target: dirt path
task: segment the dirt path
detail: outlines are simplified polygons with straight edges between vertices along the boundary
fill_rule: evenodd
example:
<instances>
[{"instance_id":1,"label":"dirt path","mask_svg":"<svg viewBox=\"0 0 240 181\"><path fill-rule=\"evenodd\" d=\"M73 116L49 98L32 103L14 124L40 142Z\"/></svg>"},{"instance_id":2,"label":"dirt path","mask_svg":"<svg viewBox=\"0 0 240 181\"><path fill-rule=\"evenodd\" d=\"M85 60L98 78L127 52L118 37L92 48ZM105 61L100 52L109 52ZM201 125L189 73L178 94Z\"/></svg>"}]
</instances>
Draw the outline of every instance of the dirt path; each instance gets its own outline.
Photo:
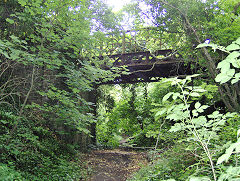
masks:
<instances>
[{"instance_id":1,"label":"dirt path","mask_svg":"<svg viewBox=\"0 0 240 181\"><path fill-rule=\"evenodd\" d=\"M128 151L124 151L119 149L114 149L116 150L98 150L86 155L87 166L93 169L93 173L88 181L126 181L126 179L130 177L134 172L138 171L141 167L142 166L148 164L145 153L141 152Z\"/></svg>"}]
</instances>

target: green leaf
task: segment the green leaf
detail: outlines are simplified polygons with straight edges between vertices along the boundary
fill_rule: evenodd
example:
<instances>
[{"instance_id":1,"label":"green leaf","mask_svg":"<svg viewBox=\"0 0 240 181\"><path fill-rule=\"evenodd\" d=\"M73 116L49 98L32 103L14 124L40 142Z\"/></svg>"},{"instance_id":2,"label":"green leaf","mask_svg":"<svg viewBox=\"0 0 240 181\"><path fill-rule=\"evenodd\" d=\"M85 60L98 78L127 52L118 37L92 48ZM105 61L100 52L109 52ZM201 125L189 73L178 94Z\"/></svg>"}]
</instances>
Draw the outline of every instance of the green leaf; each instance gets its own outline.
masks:
<instances>
[{"instance_id":1,"label":"green leaf","mask_svg":"<svg viewBox=\"0 0 240 181\"><path fill-rule=\"evenodd\" d=\"M237 44L231 43L233 44L231 44L225 48L227 49L225 50L231 51L235 50L239 50L240 48L240 46Z\"/></svg>"},{"instance_id":2,"label":"green leaf","mask_svg":"<svg viewBox=\"0 0 240 181\"><path fill-rule=\"evenodd\" d=\"M205 92L207 91L205 89L201 89L197 88L199 89L194 89L195 92L202 92L200 93Z\"/></svg>"},{"instance_id":3,"label":"green leaf","mask_svg":"<svg viewBox=\"0 0 240 181\"><path fill-rule=\"evenodd\" d=\"M218 112L220 111L215 111L211 114L206 116L208 116L208 118L214 118L214 119L219 117L223 115Z\"/></svg>"},{"instance_id":4,"label":"green leaf","mask_svg":"<svg viewBox=\"0 0 240 181\"><path fill-rule=\"evenodd\" d=\"M183 91L182 94L189 95L190 93L186 91Z\"/></svg>"},{"instance_id":5,"label":"green leaf","mask_svg":"<svg viewBox=\"0 0 240 181\"><path fill-rule=\"evenodd\" d=\"M193 90L193 87L191 86L187 86L184 88L190 89L188 90Z\"/></svg>"},{"instance_id":6,"label":"green leaf","mask_svg":"<svg viewBox=\"0 0 240 181\"><path fill-rule=\"evenodd\" d=\"M221 164L223 162L228 160L231 155L231 153L226 153L224 154L218 158L217 163L217 165Z\"/></svg>"},{"instance_id":7,"label":"green leaf","mask_svg":"<svg viewBox=\"0 0 240 181\"><path fill-rule=\"evenodd\" d=\"M240 78L240 73L236 73L234 76L235 79L239 80Z\"/></svg>"},{"instance_id":8,"label":"green leaf","mask_svg":"<svg viewBox=\"0 0 240 181\"><path fill-rule=\"evenodd\" d=\"M25 6L27 4L26 0L18 0L19 4L21 4L21 6Z\"/></svg>"},{"instance_id":9,"label":"green leaf","mask_svg":"<svg viewBox=\"0 0 240 181\"><path fill-rule=\"evenodd\" d=\"M205 116L201 116L197 119L199 119L199 123L202 125L206 124L207 122L207 120Z\"/></svg>"},{"instance_id":10,"label":"green leaf","mask_svg":"<svg viewBox=\"0 0 240 181\"><path fill-rule=\"evenodd\" d=\"M240 167L236 167L230 166L225 168L227 168L227 170L221 174L218 180L219 181L239 181L239 177L238 179L240 172Z\"/></svg>"},{"instance_id":11,"label":"green leaf","mask_svg":"<svg viewBox=\"0 0 240 181\"><path fill-rule=\"evenodd\" d=\"M199 115L197 111L195 110L193 110L192 113L194 117L197 117Z\"/></svg>"},{"instance_id":12,"label":"green leaf","mask_svg":"<svg viewBox=\"0 0 240 181\"><path fill-rule=\"evenodd\" d=\"M183 80L177 79L173 79L171 83L171 85L175 85L185 80L186 81L184 78Z\"/></svg>"},{"instance_id":13,"label":"green leaf","mask_svg":"<svg viewBox=\"0 0 240 181\"><path fill-rule=\"evenodd\" d=\"M237 43L239 46L240 44L240 37L234 42Z\"/></svg>"},{"instance_id":14,"label":"green leaf","mask_svg":"<svg viewBox=\"0 0 240 181\"><path fill-rule=\"evenodd\" d=\"M233 77L235 73L235 69L231 69L227 72L222 73L222 72L216 76L215 80L216 82L220 82L221 84L224 83L228 82L232 77L233 79Z\"/></svg>"},{"instance_id":15,"label":"green leaf","mask_svg":"<svg viewBox=\"0 0 240 181\"><path fill-rule=\"evenodd\" d=\"M177 116L174 112L174 114L170 114L165 118L167 119L174 120L178 117Z\"/></svg>"},{"instance_id":16,"label":"green leaf","mask_svg":"<svg viewBox=\"0 0 240 181\"><path fill-rule=\"evenodd\" d=\"M186 76L187 81L188 80L192 80L190 79L200 76L200 74L192 74L194 75L190 75ZM184 79L183 78L183 80L184 80Z\"/></svg>"},{"instance_id":17,"label":"green leaf","mask_svg":"<svg viewBox=\"0 0 240 181\"><path fill-rule=\"evenodd\" d=\"M79 89L75 88L72 89L73 93L79 93L81 91Z\"/></svg>"},{"instance_id":18,"label":"green leaf","mask_svg":"<svg viewBox=\"0 0 240 181\"><path fill-rule=\"evenodd\" d=\"M206 105L201 106L201 109L205 109L204 110L208 108L210 106Z\"/></svg>"},{"instance_id":19,"label":"green leaf","mask_svg":"<svg viewBox=\"0 0 240 181\"><path fill-rule=\"evenodd\" d=\"M235 149L236 153L239 153L240 151L240 143L239 141L236 145Z\"/></svg>"},{"instance_id":20,"label":"green leaf","mask_svg":"<svg viewBox=\"0 0 240 181\"><path fill-rule=\"evenodd\" d=\"M233 52L229 54L226 58L227 59L234 59L240 56L240 53L237 51L233 51Z\"/></svg>"},{"instance_id":21,"label":"green leaf","mask_svg":"<svg viewBox=\"0 0 240 181\"><path fill-rule=\"evenodd\" d=\"M171 106L171 107L167 109L167 113L168 115L171 111L172 113L172 111L175 107L175 105Z\"/></svg>"},{"instance_id":22,"label":"green leaf","mask_svg":"<svg viewBox=\"0 0 240 181\"><path fill-rule=\"evenodd\" d=\"M235 69L230 69L227 73L228 76L233 77L235 73Z\"/></svg>"},{"instance_id":23,"label":"green leaf","mask_svg":"<svg viewBox=\"0 0 240 181\"><path fill-rule=\"evenodd\" d=\"M196 92L192 92L191 94L190 92L190 96L195 97L199 97L200 95L200 94Z\"/></svg>"},{"instance_id":24,"label":"green leaf","mask_svg":"<svg viewBox=\"0 0 240 181\"><path fill-rule=\"evenodd\" d=\"M223 61L219 63L217 67L217 68L221 68L221 72L226 72L230 70L230 63L227 61Z\"/></svg>"},{"instance_id":25,"label":"green leaf","mask_svg":"<svg viewBox=\"0 0 240 181\"><path fill-rule=\"evenodd\" d=\"M207 119L203 116L199 116L201 117L195 118L193 119L192 122L197 125L204 125L207 121Z\"/></svg>"},{"instance_id":26,"label":"green leaf","mask_svg":"<svg viewBox=\"0 0 240 181\"><path fill-rule=\"evenodd\" d=\"M239 138L236 143L231 144L229 148L226 150L225 154L224 154L220 157L218 159L217 164L220 164L225 161L227 162L232 154L233 154L233 151L236 150L236 152L239 151L240 147L239 148L240 144L240 138Z\"/></svg>"},{"instance_id":27,"label":"green leaf","mask_svg":"<svg viewBox=\"0 0 240 181\"><path fill-rule=\"evenodd\" d=\"M224 60L219 63L218 62L217 68L220 69L221 67L221 69L225 67L226 66L230 68L230 64L229 61L227 61L226 59Z\"/></svg>"},{"instance_id":28,"label":"green leaf","mask_svg":"<svg viewBox=\"0 0 240 181\"><path fill-rule=\"evenodd\" d=\"M177 122L174 126L173 125L169 131L170 132L176 132L182 130L182 124L178 123Z\"/></svg>"},{"instance_id":29,"label":"green leaf","mask_svg":"<svg viewBox=\"0 0 240 181\"><path fill-rule=\"evenodd\" d=\"M199 107L201 106L200 102L196 102L198 103L195 103L195 109L201 108Z\"/></svg>"},{"instance_id":30,"label":"green leaf","mask_svg":"<svg viewBox=\"0 0 240 181\"><path fill-rule=\"evenodd\" d=\"M237 137L239 137L240 135L240 128L237 132Z\"/></svg>"},{"instance_id":31,"label":"green leaf","mask_svg":"<svg viewBox=\"0 0 240 181\"><path fill-rule=\"evenodd\" d=\"M218 45L217 44L209 43L211 44L203 43L201 44L199 44L196 48L210 47L215 51L217 48L218 50Z\"/></svg>"},{"instance_id":32,"label":"green leaf","mask_svg":"<svg viewBox=\"0 0 240 181\"><path fill-rule=\"evenodd\" d=\"M170 96L174 94L175 93L171 92L167 94L163 97L162 102L164 102L168 100Z\"/></svg>"},{"instance_id":33,"label":"green leaf","mask_svg":"<svg viewBox=\"0 0 240 181\"><path fill-rule=\"evenodd\" d=\"M2 124L6 124L10 122L6 120L0 120L0 121Z\"/></svg>"},{"instance_id":34,"label":"green leaf","mask_svg":"<svg viewBox=\"0 0 240 181\"><path fill-rule=\"evenodd\" d=\"M236 68L240 68L240 59L233 59L233 61L231 62L234 67Z\"/></svg>"},{"instance_id":35,"label":"green leaf","mask_svg":"<svg viewBox=\"0 0 240 181\"><path fill-rule=\"evenodd\" d=\"M216 82L221 82L221 81L226 79L229 77L225 75L227 74L221 73L217 75L215 79ZM232 78L228 79L229 80Z\"/></svg>"},{"instance_id":36,"label":"green leaf","mask_svg":"<svg viewBox=\"0 0 240 181\"><path fill-rule=\"evenodd\" d=\"M173 97L174 101L175 100L180 96L180 93L174 93L172 97Z\"/></svg>"},{"instance_id":37,"label":"green leaf","mask_svg":"<svg viewBox=\"0 0 240 181\"><path fill-rule=\"evenodd\" d=\"M164 112L165 114L167 110L166 109L165 107L164 109L162 109L155 114L155 117L157 117L164 114Z\"/></svg>"},{"instance_id":38,"label":"green leaf","mask_svg":"<svg viewBox=\"0 0 240 181\"><path fill-rule=\"evenodd\" d=\"M11 24L14 24L14 20L7 18L6 17L6 21Z\"/></svg>"},{"instance_id":39,"label":"green leaf","mask_svg":"<svg viewBox=\"0 0 240 181\"><path fill-rule=\"evenodd\" d=\"M231 82L231 84L234 84L238 82L240 80L238 79L232 79Z\"/></svg>"},{"instance_id":40,"label":"green leaf","mask_svg":"<svg viewBox=\"0 0 240 181\"><path fill-rule=\"evenodd\" d=\"M18 37L17 37L13 35L10 36L10 37L13 41L17 43L21 43L21 42Z\"/></svg>"},{"instance_id":41,"label":"green leaf","mask_svg":"<svg viewBox=\"0 0 240 181\"><path fill-rule=\"evenodd\" d=\"M199 44L196 48L211 47L210 45L206 43L201 43L203 44Z\"/></svg>"}]
</instances>

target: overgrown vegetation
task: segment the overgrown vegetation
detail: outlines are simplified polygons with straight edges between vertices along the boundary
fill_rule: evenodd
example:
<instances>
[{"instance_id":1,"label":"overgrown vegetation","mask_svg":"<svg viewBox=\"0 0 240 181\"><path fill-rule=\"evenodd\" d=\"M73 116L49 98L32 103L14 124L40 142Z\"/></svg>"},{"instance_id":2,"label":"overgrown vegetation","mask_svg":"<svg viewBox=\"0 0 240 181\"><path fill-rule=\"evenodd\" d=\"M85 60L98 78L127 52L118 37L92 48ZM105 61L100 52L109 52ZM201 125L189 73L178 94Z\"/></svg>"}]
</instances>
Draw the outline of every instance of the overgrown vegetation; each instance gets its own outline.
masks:
<instances>
[{"instance_id":1,"label":"overgrown vegetation","mask_svg":"<svg viewBox=\"0 0 240 181\"><path fill-rule=\"evenodd\" d=\"M197 1L179 0L167 1L156 0L152 1L135 1L130 8L125 9L136 20L135 29L143 26L143 16L151 17L156 27L153 31L155 36L159 35L159 40L148 44L148 48L153 50L157 46L174 49L176 48L186 62L191 62L193 68L199 75L168 79L164 79L156 84L139 84L122 86L116 91L112 91L112 87L102 87L106 94L111 96L105 97L105 101L111 101L112 107L105 109L100 105L100 117L102 121L98 124L99 134L99 143L114 146L119 145L123 146L152 147L154 151L149 156L154 159L151 164L141 170L130 180L239 180L240 176L239 159L239 79L239 59L240 55L239 30L239 1ZM149 6L141 10L141 3L145 3ZM123 139L128 142L126 146L121 143ZM116 135L111 137L107 135Z\"/></svg>"},{"instance_id":2,"label":"overgrown vegetation","mask_svg":"<svg viewBox=\"0 0 240 181\"><path fill-rule=\"evenodd\" d=\"M0 69L0 111L0 154L0 180L78 180L86 176L81 159L80 151L86 151L90 142L90 125L94 123L93 99L89 98L89 93L100 79L112 77L112 73L99 69L100 61L94 60L93 66L93 57L99 55L99 51L93 50L101 37L94 30L98 24L103 32L113 28L116 23L112 22L110 27L106 22L107 18L111 22L110 18L111 12L106 5L101 9L102 1L74 1L68 0L64 1L58 0L54 1L30 0L6 0L0 2ZM98 14L106 12L105 16Z\"/></svg>"},{"instance_id":3,"label":"overgrown vegetation","mask_svg":"<svg viewBox=\"0 0 240 181\"><path fill-rule=\"evenodd\" d=\"M95 145L95 127L97 131L97 144L111 148L121 146L152 148L149 153L150 165L140 170L131 180L182 180L199 181L204 180L235 181L240 179L239 153L240 149L239 103L240 99L239 87L240 49L240 3L236 0L167 0L136 0L116 14L100 0L83 1L61 0L5 0L0 2L0 155L0 180L75 180L86 179L87 173L81 159L82 152ZM166 60L164 56L156 57L154 51L171 49L175 57L190 65L195 75L165 78L156 83L142 83L119 85L102 85L95 91L99 83L108 83L120 74L126 73L126 68L110 68L115 60L105 55L136 52L149 50L158 62ZM132 22L127 26L135 31L133 35L129 30L122 31L121 23L127 17ZM128 45L126 39L134 42L134 46ZM98 104L94 105L97 97Z\"/></svg>"}]
</instances>

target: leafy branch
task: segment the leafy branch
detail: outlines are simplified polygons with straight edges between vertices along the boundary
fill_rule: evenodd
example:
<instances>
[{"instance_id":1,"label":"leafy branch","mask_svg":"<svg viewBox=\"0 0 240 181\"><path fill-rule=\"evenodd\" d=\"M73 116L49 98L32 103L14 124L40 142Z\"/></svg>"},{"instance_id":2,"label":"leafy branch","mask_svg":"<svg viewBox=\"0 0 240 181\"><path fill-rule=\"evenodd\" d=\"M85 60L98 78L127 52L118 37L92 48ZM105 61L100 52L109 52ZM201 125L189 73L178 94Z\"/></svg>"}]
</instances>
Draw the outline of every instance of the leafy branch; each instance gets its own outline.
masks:
<instances>
[{"instance_id":1,"label":"leafy branch","mask_svg":"<svg viewBox=\"0 0 240 181\"><path fill-rule=\"evenodd\" d=\"M234 114L229 113L225 115L221 114L217 111L213 112L211 115L204 116L200 114L210 106L206 105L201 105L201 102L196 102L192 111L190 108L189 100L193 97L199 97L201 93L206 91L200 87L192 86L192 87L187 85L193 80L191 79L199 75L195 75L191 76L188 76L184 79L173 78L166 81L172 81L172 85L175 85L179 87L181 91L179 92L171 92L167 94L163 97L163 102L165 102L171 98L177 103L167 110L166 109L167 114L166 118L177 122L171 127L170 132L185 131L189 134L194 136L194 141L199 142L205 153L210 163L210 166L212 171L213 177L215 181L217 180L216 173L211 151L210 151L209 147L211 139L218 139L216 132L221 128L229 117L233 117ZM191 136L186 140L192 140Z\"/></svg>"}]
</instances>

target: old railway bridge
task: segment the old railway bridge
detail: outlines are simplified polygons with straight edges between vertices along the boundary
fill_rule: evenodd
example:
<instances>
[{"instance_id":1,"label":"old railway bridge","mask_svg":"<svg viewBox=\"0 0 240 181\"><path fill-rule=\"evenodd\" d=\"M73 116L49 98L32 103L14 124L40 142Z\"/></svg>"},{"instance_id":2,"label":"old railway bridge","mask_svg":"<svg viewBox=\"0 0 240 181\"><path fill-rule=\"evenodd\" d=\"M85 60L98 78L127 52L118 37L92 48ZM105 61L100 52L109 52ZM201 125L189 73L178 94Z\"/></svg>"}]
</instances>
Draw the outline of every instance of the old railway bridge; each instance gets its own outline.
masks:
<instances>
[{"instance_id":1,"label":"old railway bridge","mask_svg":"<svg viewBox=\"0 0 240 181\"><path fill-rule=\"evenodd\" d=\"M155 36L154 38L154 33L149 31L156 31L155 29L147 29L125 31L118 34L108 34L108 41L100 44L100 50L106 49L109 55L100 55L100 59L103 59L107 57L106 61L112 62L111 67L106 63L101 67L104 69L110 69L113 67L124 67L128 69L128 74L122 74L113 81L106 82L101 84L119 84L126 83L149 82L155 82L159 81L162 77L168 77L193 74L192 73L189 65L185 65L181 55L177 54L179 53L168 48L166 40L160 39L162 38ZM144 47L148 46L150 43L155 46L155 51L151 52L147 50Z\"/></svg>"},{"instance_id":2,"label":"old railway bridge","mask_svg":"<svg viewBox=\"0 0 240 181\"><path fill-rule=\"evenodd\" d=\"M150 82L155 82L159 81L162 77L170 77L184 75L188 75L192 74L190 67L185 65L183 60L180 55L172 50L167 48L167 43L157 37L149 37L149 29L142 30L134 30L122 32L117 35L110 34L108 38L108 42L99 44L100 50L105 50L102 52L108 52L108 55L99 55L100 59L104 60L106 62L101 67L106 70L111 70L112 67L119 68L124 66L129 70L127 75L120 72L120 76L115 78L115 80L106 82L102 82L101 84L122 84L127 83ZM91 133L93 137L91 139L91 143L96 144L96 126L94 122L91 126ZM149 41L157 46L157 50L153 52L147 51L144 47L148 45ZM96 98L97 94L95 89L91 94L90 101L96 103ZM96 114L96 110L94 107L94 114ZM109 65L109 61L111 64Z\"/></svg>"}]
</instances>

